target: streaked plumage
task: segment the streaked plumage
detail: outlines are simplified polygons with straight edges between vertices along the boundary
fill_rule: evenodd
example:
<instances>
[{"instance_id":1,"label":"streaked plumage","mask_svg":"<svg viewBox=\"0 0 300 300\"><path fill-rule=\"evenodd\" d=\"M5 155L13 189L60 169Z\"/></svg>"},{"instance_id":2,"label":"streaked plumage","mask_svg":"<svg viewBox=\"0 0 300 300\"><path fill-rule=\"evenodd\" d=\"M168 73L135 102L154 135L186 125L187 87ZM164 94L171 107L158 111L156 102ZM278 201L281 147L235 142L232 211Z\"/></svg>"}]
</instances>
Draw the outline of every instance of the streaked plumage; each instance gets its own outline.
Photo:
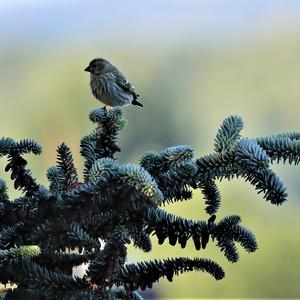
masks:
<instances>
[{"instance_id":1,"label":"streaked plumage","mask_svg":"<svg viewBox=\"0 0 300 300\"><path fill-rule=\"evenodd\" d=\"M143 107L142 103L140 103L137 99L139 96L135 91L133 86L129 83L125 76L118 69L105 59L100 58L96 58L91 61L88 67L84 70L90 73L90 85L92 93L95 97L97 99L103 103L108 106L122 106L131 104L136 105Z\"/></svg>"}]
</instances>

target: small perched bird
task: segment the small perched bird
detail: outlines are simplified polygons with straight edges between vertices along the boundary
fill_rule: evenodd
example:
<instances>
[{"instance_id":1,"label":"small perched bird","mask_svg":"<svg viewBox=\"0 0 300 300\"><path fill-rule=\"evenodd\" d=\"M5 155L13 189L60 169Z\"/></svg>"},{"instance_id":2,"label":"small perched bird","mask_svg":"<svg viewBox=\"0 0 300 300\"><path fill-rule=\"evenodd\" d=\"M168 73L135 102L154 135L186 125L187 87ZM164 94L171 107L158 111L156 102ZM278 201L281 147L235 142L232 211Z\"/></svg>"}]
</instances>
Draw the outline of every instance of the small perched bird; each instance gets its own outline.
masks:
<instances>
[{"instance_id":1,"label":"small perched bird","mask_svg":"<svg viewBox=\"0 0 300 300\"><path fill-rule=\"evenodd\" d=\"M143 107L143 104L136 99L140 96L135 92L134 88L122 73L122 72L105 59L101 58L95 58L90 62L88 67L84 71L90 72L90 85L92 93L98 100L108 106L114 107L115 106L122 106L131 104Z\"/></svg>"}]
</instances>

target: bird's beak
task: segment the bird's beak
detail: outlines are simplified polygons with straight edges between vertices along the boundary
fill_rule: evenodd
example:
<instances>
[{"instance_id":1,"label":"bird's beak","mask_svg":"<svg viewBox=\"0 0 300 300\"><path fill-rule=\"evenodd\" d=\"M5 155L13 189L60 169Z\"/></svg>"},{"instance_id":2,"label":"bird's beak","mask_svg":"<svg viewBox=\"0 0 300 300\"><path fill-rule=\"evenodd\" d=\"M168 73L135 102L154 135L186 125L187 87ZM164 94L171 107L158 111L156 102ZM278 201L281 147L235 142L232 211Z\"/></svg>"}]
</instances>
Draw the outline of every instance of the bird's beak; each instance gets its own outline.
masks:
<instances>
[{"instance_id":1,"label":"bird's beak","mask_svg":"<svg viewBox=\"0 0 300 300\"><path fill-rule=\"evenodd\" d=\"M84 71L88 72L92 71L90 69L90 66L89 66L85 68Z\"/></svg>"}]
</instances>

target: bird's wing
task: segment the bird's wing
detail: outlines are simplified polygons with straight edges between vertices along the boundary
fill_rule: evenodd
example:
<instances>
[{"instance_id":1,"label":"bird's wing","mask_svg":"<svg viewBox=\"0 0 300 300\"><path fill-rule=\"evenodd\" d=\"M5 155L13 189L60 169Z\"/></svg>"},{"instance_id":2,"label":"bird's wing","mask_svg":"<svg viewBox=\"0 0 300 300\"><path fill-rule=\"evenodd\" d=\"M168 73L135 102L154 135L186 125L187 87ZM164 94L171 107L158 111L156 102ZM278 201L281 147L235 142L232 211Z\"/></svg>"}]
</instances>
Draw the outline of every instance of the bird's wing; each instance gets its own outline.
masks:
<instances>
[{"instance_id":1,"label":"bird's wing","mask_svg":"<svg viewBox=\"0 0 300 300\"><path fill-rule=\"evenodd\" d=\"M137 95L136 93L133 86L131 85L129 81L124 78L125 77L118 76L116 79L116 83L126 91L133 95L135 99L139 97L138 93Z\"/></svg>"}]
</instances>

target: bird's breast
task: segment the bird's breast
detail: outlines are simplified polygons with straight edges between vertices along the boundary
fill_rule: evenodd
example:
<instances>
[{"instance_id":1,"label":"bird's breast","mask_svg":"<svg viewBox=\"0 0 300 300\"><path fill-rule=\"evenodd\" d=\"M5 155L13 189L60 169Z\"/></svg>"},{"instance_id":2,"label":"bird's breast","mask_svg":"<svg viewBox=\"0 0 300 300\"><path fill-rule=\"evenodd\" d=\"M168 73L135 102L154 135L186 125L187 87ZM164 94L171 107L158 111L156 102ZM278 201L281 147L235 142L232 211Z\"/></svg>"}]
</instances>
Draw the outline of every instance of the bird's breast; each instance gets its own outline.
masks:
<instances>
[{"instance_id":1,"label":"bird's breast","mask_svg":"<svg viewBox=\"0 0 300 300\"><path fill-rule=\"evenodd\" d=\"M121 106L130 104L133 100L133 95L122 89L116 82L114 77L98 76L93 75L91 78L90 84L92 93L95 97L97 99L106 105L111 106Z\"/></svg>"}]
</instances>

